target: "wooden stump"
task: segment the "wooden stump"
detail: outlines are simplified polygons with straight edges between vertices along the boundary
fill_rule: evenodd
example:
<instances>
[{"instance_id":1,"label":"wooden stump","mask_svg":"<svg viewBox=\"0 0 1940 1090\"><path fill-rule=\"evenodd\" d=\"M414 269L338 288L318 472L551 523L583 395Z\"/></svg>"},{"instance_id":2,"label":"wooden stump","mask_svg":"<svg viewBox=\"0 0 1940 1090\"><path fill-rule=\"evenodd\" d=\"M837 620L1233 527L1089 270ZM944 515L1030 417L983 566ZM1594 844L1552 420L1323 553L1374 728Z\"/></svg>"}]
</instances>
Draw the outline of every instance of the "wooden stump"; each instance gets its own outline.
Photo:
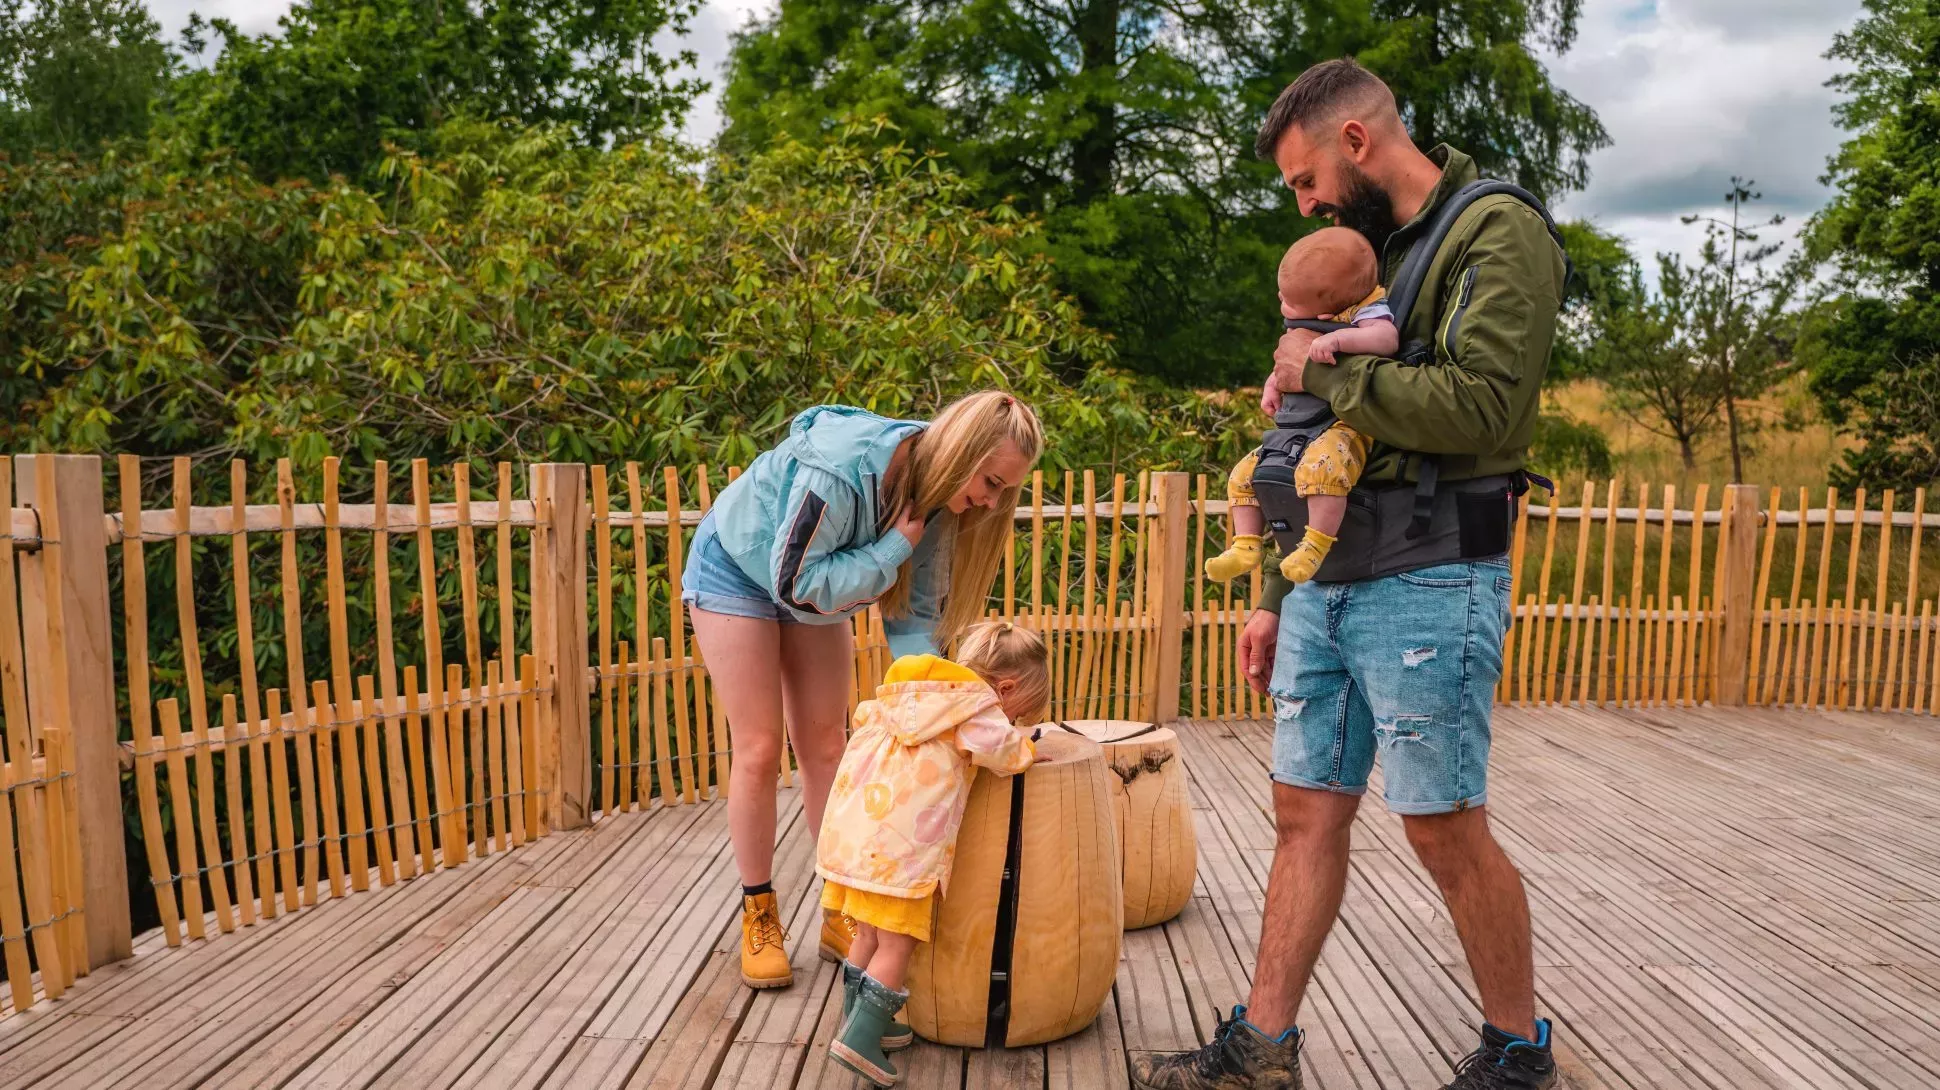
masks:
<instances>
[{"instance_id":1,"label":"wooden stump","mask_svg":"<svg viewBox=\"0 0 1940 1090\"><path fill-rule=\"evenodd\" d=\"M1173 730L1141 722L1106 720L1077 720L1058 724L1100 743L1109 769L1122 862L1125 928L1134 929L1162 923L1179 915L1192 895L1196 871L1196 841L1188 794L1186 773L1179 758L1178 740Z\"/></svg>"},{"instance_id":2,"label":"wooden stump","mask_svg":"<svg viewBox=\"0 0 1940 1090\"><path fill-rule=\"evenodd\" d=\"M967 1047L1018 1047L1056 1040L1082 1030L1094 1020L1112 986L1121 946L1123 899L1108 771L1100 747L1080 736L1050 732L1039 742L1039 761L1013 778L979 772L971 790L957 844L953 875L938 914L932 942L918 946L911 964L907 1016L916 1033L933 1042Z\"/></svg>"}]
</instances>

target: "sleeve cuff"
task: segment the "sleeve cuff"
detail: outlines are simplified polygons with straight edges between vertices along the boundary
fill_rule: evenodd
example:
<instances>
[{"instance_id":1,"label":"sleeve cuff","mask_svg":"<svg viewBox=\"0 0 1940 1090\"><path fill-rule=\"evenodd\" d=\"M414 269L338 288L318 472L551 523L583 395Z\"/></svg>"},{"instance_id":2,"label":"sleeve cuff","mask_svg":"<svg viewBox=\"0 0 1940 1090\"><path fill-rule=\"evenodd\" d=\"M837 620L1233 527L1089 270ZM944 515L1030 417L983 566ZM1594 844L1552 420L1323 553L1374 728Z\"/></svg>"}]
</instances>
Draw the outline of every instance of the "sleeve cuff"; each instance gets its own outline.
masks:
<instances>
[{"instance_id":1,"label":"sleeve cuff","mask_svg":"<svg viewBox=\"0 0 1940 1090\"><path fill-rule=\"evenodd\" d=\"M1284 597L1291 591L1293 585L1275 569L1270 568L1264 574L1260 596L1254 604L1256 608L1279 614Z\"/></svg>"},{"instance_id":2,"label":"sleeve cuff","mask_svg":"<svg viewBox=\"0 0 1940 1090\"><path fill-rule=\"evenodd\" d=\"M898 567L913 555L914 547L900 531L892 529L883 534L871 547L871 551L884 568Z\"/></svg>"},{"instance_id":3,"label":"sleeve cuff","mask_svg":"<svg viewBox=\"0 0 1940 1090\"><path fill-rule=\"evenodd\" d=\"M1332 403L1335 391L1339 389L1343 381L1341 359L1332 365L1315 362L1310 362L1302 373L1302 382L1306 391Z\"/></svg>"}]
</instances>

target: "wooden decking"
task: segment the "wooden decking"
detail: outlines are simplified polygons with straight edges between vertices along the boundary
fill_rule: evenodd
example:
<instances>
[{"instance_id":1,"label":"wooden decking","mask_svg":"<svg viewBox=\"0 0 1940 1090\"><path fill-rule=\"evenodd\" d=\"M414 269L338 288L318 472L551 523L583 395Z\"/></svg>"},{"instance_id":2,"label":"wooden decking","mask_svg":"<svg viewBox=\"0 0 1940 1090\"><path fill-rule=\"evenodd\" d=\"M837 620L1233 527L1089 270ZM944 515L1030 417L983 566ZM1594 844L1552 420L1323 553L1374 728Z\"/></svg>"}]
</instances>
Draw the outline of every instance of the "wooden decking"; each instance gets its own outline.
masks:
<instances>
[{"instance_id":1,"label":"wooden decking","mask_svg":"<svg viewBox=\"0 0 1940 1090\"><path fill-rule=\"evenodd\" d=\"M1499 835L1530 881L1542 1007L1556 1018L1568 1084L1580 1088L1934 1088L1940 1079L1940 721L1921 717L1673 710L1650 713L1504 710L1498 724L1492 812ZM785 792L777 880L790 907L797 985L756 995L740 986L734 960L736 892L721 806L700 805L622 816L526 848L175 950L148 941L137 957L84 979L63 999L0 1022L0 1087L563 1087L852 1086L822 1059L837 1003L832 969L816 960L810 847L796 798ZM907 1054L910 1087L1124 1087L1126 1050L1188 1046L1247 988L1273 838L1264 765L1269 731L1259 724L1200 723L1182 728L1200 835L1199 891L1179 920L1127 936L1115 994L1090 1031L1046 1048L996 1054L921 1046ZM1359 823L1344 919L1328 947L1304 1016L1310 1088L1430 1090L1471 1045L1477 1018L1458 942L1431 884L1410 858L1398 821L1371 805Z\"/></svg>"}]
</instances>

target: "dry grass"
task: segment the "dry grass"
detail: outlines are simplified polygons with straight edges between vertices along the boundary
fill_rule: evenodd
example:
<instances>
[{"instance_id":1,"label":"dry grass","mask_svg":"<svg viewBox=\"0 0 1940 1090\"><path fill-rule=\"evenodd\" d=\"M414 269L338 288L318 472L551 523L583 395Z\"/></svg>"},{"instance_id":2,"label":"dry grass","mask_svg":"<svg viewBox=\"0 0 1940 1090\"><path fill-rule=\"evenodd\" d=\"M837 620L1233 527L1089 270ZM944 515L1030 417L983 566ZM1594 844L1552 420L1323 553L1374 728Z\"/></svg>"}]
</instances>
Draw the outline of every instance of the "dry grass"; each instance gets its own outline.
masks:
<instances>
[{"instance_id":1,"label":"dry grass","mask_svg":"<svg viewBox=\"0 0 1940 1090\"><path fill-rule=\"evenodd\" d=\"M1826 529L1819 525L1808 532L1806 564L1795 564L1798 531L1788 526L1775 536L1769 591L1789 601L1796 566L1804 596L1822 602L1834 598L1852 603L1905 600L1909 576L1917 579L1914 601L1940 596L1940 534L1922 533L1917 577L1906 565L1914 536L1909 528L1894 529L1886 569L1878 569L1878 529L1862 530L1859 553L1851 552L1852 527L1843 525L1832 533L1833 549L1824 550ZM1699 446L1695 471L1683 467L1675 443L1654 433L1610 406L1603 386L1585 381L1552 387L1545 395L1577 419L1594 425L1610 443L1621 506L1661 507L1665 485L1675 486L1675 507L1689 510L1700 485L1707 485L1706 509L1716 511L1722 506L1730 476L1729 449L1721 432ZM1759 487L1761 505L1768 505L1770 488L1781 488L1779 508L1792 512L1801 506L1800 489L1806 489L1805 505L1817 509L1826 503L1828 470L1850 442L1821 420L1801 382L1795 382L1751 406L1764 428L1754 436L1746 462L1746 482ZM1577 524L1561 524L1551 566L1551 597L1572 586L1577 563L1600 574L1603 561L1600 522L1577 558ZM1660 587L1662 530L1654 526L1646 530L1645 564L1633 574L1635 526L1621 527L1612 561L1618 588L1628 588L1634 575L1648 591ZM1547 529L1539 519L1529 527L1524 591L1538 593ZM1687 528L1673 535L1670 568L1674 593L1685 593L1691 544ZM1558 485L1563 506L1582 503L1583 478L1573 473ZM1707 533L1704 587L1709 587L1716 558L1716 529ZM1608 481L1594 481L1593 506L1606 504ZM1878 510L1884 497L1871 491L1863 499L1868 510ZM1841 509L1850 509L1856 497L1844 491L1836 498ZM1906 510L1913 497L1898 496L1895 506ZM1940 510L1940 502L1929 497L1927 514Z\"/></svg>"},{"instance_id":2,"label":"dry grass","mask_svg":"<svg viewBox=\"0 0 1940 1090\"><path fill-rule=\"evenodd\" d=\"M1715 494L1730 481L1730 457L1722 426L1698 447L1695 471L1682 466L1675 442L1654 433L1609 405L1608 393L1599 382L1585 380L1554 386L1545 393L1552 405L1597 428L1611 445L1615 474L1623 480L1676 484L1681 495L1689 495L1698 483L1710 483ZM1760 430L1751 437L1746 463L1745 482L1766 486L1778 485L1792 491L1803 485L1822 495L1830 467L1849 443L1821 419L1799 380L1750 405L1750 417L1760 422Z\"/></svg>"}]
</instances>

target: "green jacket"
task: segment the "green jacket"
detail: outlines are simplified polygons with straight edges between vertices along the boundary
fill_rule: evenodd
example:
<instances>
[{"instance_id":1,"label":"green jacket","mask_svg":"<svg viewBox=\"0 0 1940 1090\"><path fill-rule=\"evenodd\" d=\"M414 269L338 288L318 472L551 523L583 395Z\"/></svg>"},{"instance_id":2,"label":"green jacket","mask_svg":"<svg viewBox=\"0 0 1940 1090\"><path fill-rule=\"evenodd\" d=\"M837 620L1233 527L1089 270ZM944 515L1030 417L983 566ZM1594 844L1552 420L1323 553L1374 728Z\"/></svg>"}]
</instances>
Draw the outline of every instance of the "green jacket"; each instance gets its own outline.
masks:
<instances>
[{"instance_id":1,"label":"green jacket","mask_svg":"<svg viewBox=\"0 0 1940 1090\"><path fill-rule=\"evenodd\" d=\"M1375 438L1362 482L1373 483L1411 480L1404 454L1411 451L1439 455L1441 479L1458 480L1501 474L1523 467L1538 416L1540 396L1565 286L1567 264L1538 213L1514 197L1498 193L1476 200L1455 222L1431 264L1419 298L1400 335L1404 347L1415 342L1432 346L1432 359L1418 367L1374 356L1344 356L1333 366L1310 362L1304 373L1305 389L1325 399L1342 422ZM1410 247L1445 200L1481 174L1470 156L1441 144L1428 155L1442 167L1442 176L1419 212L1387 241L1383 257L1383 282L1391 286ZM1270 569L1259 606L1275 610L1289 586Z\"/></svg>"}]
</instances>

